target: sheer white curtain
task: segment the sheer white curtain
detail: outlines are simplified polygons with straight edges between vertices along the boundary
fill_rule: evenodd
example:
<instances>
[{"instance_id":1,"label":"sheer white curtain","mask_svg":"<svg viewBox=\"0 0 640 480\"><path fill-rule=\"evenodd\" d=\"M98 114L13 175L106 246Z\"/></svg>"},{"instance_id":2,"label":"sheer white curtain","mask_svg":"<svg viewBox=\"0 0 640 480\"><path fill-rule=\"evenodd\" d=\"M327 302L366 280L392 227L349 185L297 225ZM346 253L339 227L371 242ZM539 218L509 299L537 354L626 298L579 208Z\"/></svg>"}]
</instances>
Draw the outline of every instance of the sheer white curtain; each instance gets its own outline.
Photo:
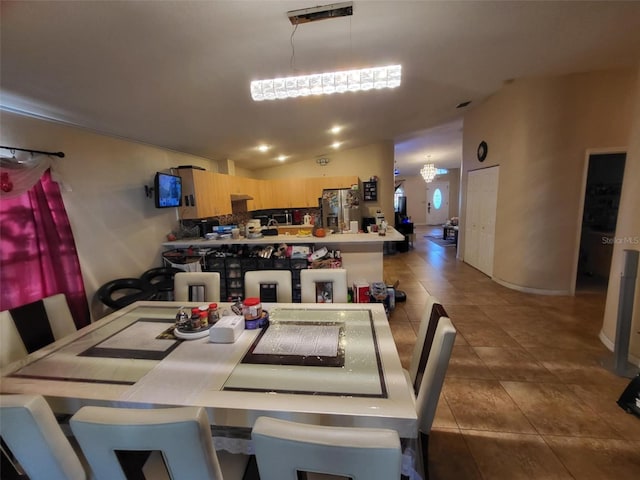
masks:
<instances>
[{"instance_id":1,"label":"sheer white curtain","mask_svg":"<svg viewBox=\"0 0 640 480\"><path fill-rule=\"evenodd\" d=\"M10 198L19 196L25 193L33 187L40 179L44 173L51 165L51 158L47 155L25 152L18 152L6 150L2 150L0 158L0 198Z\"/></svg>"}]
</instances>

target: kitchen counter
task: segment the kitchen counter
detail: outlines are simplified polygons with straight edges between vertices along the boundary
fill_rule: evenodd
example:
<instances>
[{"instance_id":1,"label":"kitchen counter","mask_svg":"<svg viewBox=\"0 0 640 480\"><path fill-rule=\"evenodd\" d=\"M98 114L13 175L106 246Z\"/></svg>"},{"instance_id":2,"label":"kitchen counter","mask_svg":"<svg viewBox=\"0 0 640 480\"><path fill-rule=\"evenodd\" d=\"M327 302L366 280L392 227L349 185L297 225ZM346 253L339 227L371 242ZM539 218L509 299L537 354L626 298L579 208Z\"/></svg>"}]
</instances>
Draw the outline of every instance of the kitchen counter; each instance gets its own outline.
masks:
<instances>
[{"instance_id":1,"label":"kitchen counter","mask_svg":"<svg viewBox=\"0 0 640 480\"><path fill-rule=\"evenodd\" d=\"M187 239L165 242L161 245L167 249L198 248L213 248L225 245L257 245L286 243L287 244L310 244L323 246L341 252L344 267L347 271L347 279L349 284L362 280L370 283L384 281L383 274L383 243L388 241L397 242L404 240L404 236L392 227L388 227L386 235L382 236L377 233L353 233L331 234L324 237L302 236L291 234L282 234L254 239L246 239L248 238L211 240L201 238ZM298 228L305 226L290 226Z\"/></svg>"},{"instance_id":2,"label":"kitchen counter","mask_svg":"<svg viewBox=\"0 0 640 480\"><path fill-rule=\"evenodd\" d=\"M276 243L299 244L357 244L361 243L366 244L380 244L386 241L403 241L405 237L392 227L389 227L386 233L383 237L377 233L360 233L354 234L350 233L332 234L323 237L305 236L284 233L274 236L263 236L262 238L250 239L243 237L236 239L228 238L224 239L212 240L201 238L197 238L185 239L165 242L161 245L168 248L178 248L199 247L203 248L234 244L269 244ZM291 228L300 229L308 229L304 226L298 226L292 225Z\"/></svg>"}]
</instances>

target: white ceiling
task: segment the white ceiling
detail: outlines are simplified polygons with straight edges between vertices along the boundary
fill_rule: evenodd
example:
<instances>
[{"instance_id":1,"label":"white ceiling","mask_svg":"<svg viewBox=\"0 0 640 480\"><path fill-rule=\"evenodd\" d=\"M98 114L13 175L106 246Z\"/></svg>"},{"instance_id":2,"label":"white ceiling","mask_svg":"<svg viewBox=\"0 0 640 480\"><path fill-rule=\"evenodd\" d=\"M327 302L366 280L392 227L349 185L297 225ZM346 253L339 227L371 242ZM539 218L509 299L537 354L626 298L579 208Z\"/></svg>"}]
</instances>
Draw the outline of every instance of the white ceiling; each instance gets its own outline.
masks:
<instances>
[{"instance_id":1,"label":"white ceiling","mask_svg":"<svg viewBox=\"0 0 640 480\"><path fill-rule=\"evenodd\" d=\"M416 174L428 155L441 168L460 166L463 109L455 109L460 102L471 100L470 110L509 79L637 65L640 59L640 1L603 2L377 1L354 0L354 16L299 25L293 36L295 51L292 62L292 27L285 12L326 3L320 0L262 1L83 1L17 2L1 1L1 102L3 107L41 115L105 133L218 160L231 159L240 167L254 169L280 164L274 157L282 153L290 156L287 162L330 155L333 136L326 131L335 124L345 127L339 137L346 149L386 140L395 141L397 166L402 175ZM397 63L403 66L402 86L394 89L253 103L249 90L250 80ZM266 155L254 149L261 141L274 146Z\"/></svg>"}]
</instances>

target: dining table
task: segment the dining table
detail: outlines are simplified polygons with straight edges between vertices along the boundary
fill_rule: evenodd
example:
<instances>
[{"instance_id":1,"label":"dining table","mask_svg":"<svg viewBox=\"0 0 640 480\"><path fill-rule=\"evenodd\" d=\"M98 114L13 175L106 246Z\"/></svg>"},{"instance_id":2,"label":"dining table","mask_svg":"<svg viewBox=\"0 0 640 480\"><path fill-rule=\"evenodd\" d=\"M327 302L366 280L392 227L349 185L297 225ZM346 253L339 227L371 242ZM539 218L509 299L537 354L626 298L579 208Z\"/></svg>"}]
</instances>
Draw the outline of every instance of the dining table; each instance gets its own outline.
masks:
<instances>
[{"instance_id":1,"label":"dining table","mask_svg":"<svg viewBox=\"0 0 640 480\"><path fill-rule=\"evenodd\" d=\"M268 316L268 326L243 330L233 343L213 343L208 334L176 337L176 316L181 308L187 311L201 304L163 301L138 301L4 367L0 381L0 392L5 393L43 394L57 414L72 414L85 405L149 408L172 406L200 406L206 409L213 429L250 429L258 417L265 416L323 425L392 428L401 438L415 439L417 435L417 417L414 398L405 378L383 303L337 304L266 303L261 305ZM231 303L219 303L218 310L222 316L235 316Z\"/></svg>"}]
</instances>

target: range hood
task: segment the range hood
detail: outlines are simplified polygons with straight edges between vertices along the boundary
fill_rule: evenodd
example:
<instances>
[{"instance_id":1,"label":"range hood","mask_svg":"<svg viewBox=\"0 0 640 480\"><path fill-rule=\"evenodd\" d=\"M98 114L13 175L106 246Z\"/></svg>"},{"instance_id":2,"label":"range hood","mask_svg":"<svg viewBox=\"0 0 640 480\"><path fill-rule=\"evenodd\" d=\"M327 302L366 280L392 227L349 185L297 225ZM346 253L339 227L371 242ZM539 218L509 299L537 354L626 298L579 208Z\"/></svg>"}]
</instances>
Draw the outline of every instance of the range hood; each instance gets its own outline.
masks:
<instances>
[{"instance_id":1,"label":"range hood","mask_svg":"<svg viewBox=\"0 0 640 480\"><path fill-rule=\"evenodd\" d=\"M247 194L233 194L232 192L231 197L231 202L236 201L249 200L253 200L253 197Z\"/></svg>"}]
</instances>

